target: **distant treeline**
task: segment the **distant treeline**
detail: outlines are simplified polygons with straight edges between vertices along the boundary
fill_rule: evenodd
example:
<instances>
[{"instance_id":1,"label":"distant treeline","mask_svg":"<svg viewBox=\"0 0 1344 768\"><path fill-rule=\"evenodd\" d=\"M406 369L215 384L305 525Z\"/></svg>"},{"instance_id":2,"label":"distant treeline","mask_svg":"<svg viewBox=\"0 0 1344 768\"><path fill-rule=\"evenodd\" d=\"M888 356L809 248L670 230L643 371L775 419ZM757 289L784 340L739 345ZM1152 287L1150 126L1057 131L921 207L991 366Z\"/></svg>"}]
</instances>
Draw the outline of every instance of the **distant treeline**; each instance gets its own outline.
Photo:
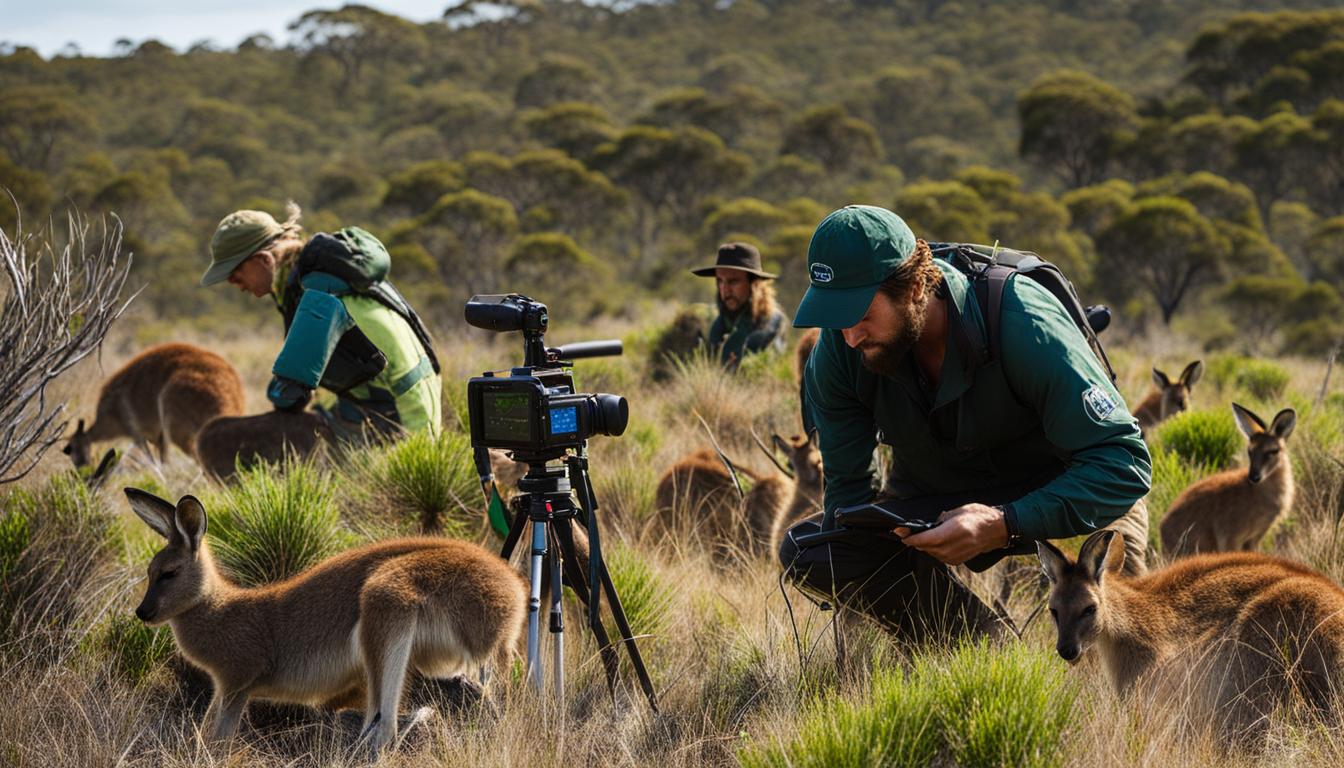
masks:
<instances>
[{"instance_id":1,"label":"distant treeline","mask_svg":"<svg viewBox=\"0 0 1344 768\"><path fill-rule=\"evenodd\" d=\"M258 310L225 291L196 288L213 225L235 207L263 208L279 215L287 198L303 205L309 231L356 223L377 232L394 251L394 279L440 323L460 322L461 300L474 291L521 290L564 299L566 317L627 311L643 297L708 294L683 271L729 238L758 242L788 304L800 294L811 227L832 207L855 201L894 207L927 239L991 242L1036 250L1067 267L1087 298L1120 306L1126 327L1186 321L1208 343L1317 355L1344 337L1344 13L1294 2L1122 0L1048 1L806 0L594 4L560 0L527 0L449 7L442 22L418 25L359 5L309 12L294 22L287 45L256 35L225 51L206 41L181 54L155 41L125 41L117 58L41 57L27 48L0 47L0 185L13 192L27 231L73 206L87 213L115 212L124 222L146 308L169 320ZM0 227L13 233L17 213L0 204Z\"/></svg>"}]
</instances>

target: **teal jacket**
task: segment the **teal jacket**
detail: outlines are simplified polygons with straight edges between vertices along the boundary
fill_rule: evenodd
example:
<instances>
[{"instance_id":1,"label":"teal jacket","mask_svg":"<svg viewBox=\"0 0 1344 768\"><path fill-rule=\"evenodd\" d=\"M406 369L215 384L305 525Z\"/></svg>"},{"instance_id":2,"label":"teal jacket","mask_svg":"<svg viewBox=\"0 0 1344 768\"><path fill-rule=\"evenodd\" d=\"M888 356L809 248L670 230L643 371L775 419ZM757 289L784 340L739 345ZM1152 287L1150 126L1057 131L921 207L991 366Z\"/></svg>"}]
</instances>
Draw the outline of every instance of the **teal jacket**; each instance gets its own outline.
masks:
<instances>
[{"instance_id":1,"label":"teal jacket","mask_svg":"<svg viewBox=\"0 0 1344 768\"><path fill-rule=\"evenodd\" d=\"M721 313L712 324L709 335L710 349L717 349L721 363L728 366L732 359L734 368L748 354L760 352L772 346L778 351L784 351L784 331L787 321L786 316L777 309L758 323L752 323L750 308L748 307L731 316Z\"/></svg>"},{"instance_id":2,"label":"teal jacket","mask_svg":"<svg viewBox=\"0 0 1344 768\"><path fill-rule=\"evenodd\" d=\"M1082 335L1056 299L1032 280L1016 277L1005 286L1000 324L1001 358L980 367L969 380L965 368L968 355L954 340L953 323L974 323L980 328L979 338L988 338L967 278L949 264L936 261L944 275L948 307L949 339L937 391L930 391L920 383L913 360L894 378L876 375L862 366L860 353L847 346L838 330L824 330L803 374L806 401L819 435L825 475L825 509L829 517L836 508L868 501L874 496L872 457L879 435L892 448L895 474L908 495L943 494L1012 485L1043 477L1054 477L1012 504L1022 536L1034 539L1062 538L1091 532L1122 516L1151 486L1151 460L1137 424Z\"/></svg>"}]
</instances>

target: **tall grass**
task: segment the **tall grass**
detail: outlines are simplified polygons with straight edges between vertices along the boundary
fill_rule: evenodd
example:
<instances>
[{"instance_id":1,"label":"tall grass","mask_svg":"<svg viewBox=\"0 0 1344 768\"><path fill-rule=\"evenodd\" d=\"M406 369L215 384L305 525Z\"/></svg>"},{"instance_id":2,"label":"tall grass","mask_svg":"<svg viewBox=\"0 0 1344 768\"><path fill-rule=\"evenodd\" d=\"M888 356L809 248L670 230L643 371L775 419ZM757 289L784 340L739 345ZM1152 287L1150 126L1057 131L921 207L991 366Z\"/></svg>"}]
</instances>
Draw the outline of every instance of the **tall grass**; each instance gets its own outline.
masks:
<instances>
[{"instance_id":1,"label":"tall grass","mask_svg":"<svg viewBox=\"0 0 1344 768\"><path fill-rule=\"evenodd\" d=\"M311 462L295 459L288 459L278 465L263 464L242 470L230 488L207 499L208 531L213 550L222 568L242 585L257 586L286 579L349 546L352 542L335 505L336 488L331 475Z\"/></svg>"}]
</instances>

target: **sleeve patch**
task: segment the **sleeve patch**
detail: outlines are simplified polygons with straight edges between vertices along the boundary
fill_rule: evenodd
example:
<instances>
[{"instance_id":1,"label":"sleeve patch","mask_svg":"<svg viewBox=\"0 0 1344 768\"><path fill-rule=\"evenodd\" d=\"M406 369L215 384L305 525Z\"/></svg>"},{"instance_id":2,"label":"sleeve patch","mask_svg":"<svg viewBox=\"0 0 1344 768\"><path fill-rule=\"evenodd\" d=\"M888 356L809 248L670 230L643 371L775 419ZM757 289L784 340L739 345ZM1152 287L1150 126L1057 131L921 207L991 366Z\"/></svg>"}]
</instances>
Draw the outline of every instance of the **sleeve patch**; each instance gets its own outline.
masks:
<instances>
[{"instance_id":1,"label":"sleeve patch","mask_svg":"<svg viewBox=\"0 0 1344 768\"><path fill-rule=\"evenodd\" d=\"M1097 423L1104 423L1116 410L1118 406L1113 397L1100 385L1094 385L1082 394L1083 406L1084 410L1090 419Z\"/></svg>"}]
</instances>

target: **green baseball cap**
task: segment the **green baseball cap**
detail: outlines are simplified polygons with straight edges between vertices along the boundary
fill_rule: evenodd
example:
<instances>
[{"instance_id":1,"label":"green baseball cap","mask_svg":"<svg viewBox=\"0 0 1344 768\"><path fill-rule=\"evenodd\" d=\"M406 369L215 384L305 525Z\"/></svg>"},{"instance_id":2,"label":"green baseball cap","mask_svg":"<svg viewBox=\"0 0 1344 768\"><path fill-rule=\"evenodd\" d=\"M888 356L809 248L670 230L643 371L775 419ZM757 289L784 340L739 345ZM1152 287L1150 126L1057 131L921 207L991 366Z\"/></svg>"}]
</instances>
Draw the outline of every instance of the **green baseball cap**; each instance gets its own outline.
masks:
<instances>
[{"instance_id":1,"label":"green baseball cap","mask_svg":"<svg viewBox=\"0 0 1344 768\"><path fill-rule=\"evenodd\" d=\"M818 226L809 244L808 259L810 285L799 305L793 323L795 327L849 328L862 319L882 282L914 251L915 237L906 223L892 211L873 206L851 205L832 212Z\"/></svg>"},{"instance_id":2,"label":"green baseball cap","mask_svg":"<svg viewBox=\"0 0 1344 768\"><path fill-rule=\"evenodd\" d=\"M225 281L237 266L285 231L283 226L268 213L254 210L239 210L228 215L219 223L210 243L212 263L201 279L201 285L208 286Z\"/></svg>"}]
</instances>

